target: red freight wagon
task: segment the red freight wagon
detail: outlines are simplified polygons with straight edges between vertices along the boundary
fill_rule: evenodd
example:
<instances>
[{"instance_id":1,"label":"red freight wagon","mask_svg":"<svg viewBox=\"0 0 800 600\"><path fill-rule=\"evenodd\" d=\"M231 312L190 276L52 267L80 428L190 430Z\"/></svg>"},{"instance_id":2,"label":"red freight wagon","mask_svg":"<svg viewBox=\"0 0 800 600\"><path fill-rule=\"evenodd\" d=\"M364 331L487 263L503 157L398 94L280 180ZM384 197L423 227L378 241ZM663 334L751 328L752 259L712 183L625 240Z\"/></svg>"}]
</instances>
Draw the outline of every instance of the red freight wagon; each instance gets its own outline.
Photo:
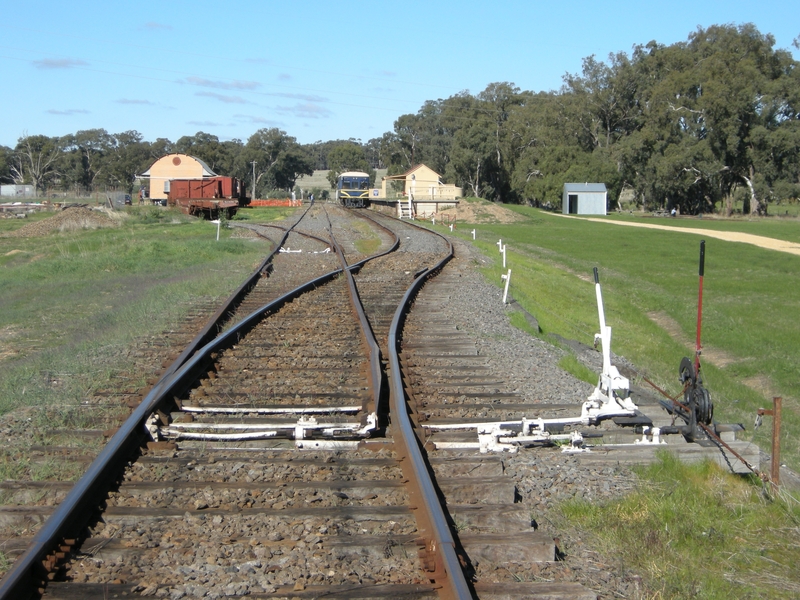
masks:
<instances>
[{"instance_id":1,"label":"red freight wagon","mask_svg":"<svg viewBox=\"0 0 800 600\"><path fill-rule=\"evenodd\" d=\"M204 216L210 219L217 219L222 211L229 217L233 216L239 207L247 205L249 200L246 196L244 187L238 179L233 177L212 177L199 179L176 179L170 181L170 189L168 195L168 205L173 206L178 206L184 213L196 216Z\"/></svg>"}]
</instances>

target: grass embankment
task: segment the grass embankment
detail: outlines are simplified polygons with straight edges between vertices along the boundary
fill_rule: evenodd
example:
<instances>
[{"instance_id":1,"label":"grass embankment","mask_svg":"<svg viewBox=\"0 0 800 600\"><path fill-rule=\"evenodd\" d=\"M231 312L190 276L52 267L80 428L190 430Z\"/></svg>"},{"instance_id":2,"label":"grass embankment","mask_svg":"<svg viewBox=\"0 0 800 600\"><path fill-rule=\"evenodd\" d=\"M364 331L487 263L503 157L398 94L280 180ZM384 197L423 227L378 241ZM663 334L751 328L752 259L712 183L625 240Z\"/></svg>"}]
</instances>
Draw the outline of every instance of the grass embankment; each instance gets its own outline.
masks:
<instances>
[{"instance_id":1,"label":"grass embankment","mask_svg":"<svg viewBox=\"0 0 800 600\"><path fill-rule=\"evenodd\" d=\"M112 373L124 371L132 365L124 350L133 340L147 338L176 325L195 303L227 296L262 259L269 247L262 241L234 237L233 230L223 229L217 243L215 226L159 207L132 208L126 210L117 227L48 234L34 237L9 237L5 234L36 220L52 217L54 213L42 213L26 219L0 219L0 415L21 407L64 407L64 424L79 425L84 411L69 409L77 406L96 389L107 386ZM288 214L282 209L258 209L262 221ZM144 381L130 381L132 387L144 385Z\"/></svg>"},{"instance_id":2,"label":"grass embankment","mask_svg":"<svg viewBox=\"0 0 800 600\"><path fill-rule=\"evenodd\" d=\"M678 366L683 356L693 356L697 319L699 234L621 227L579 219L566 219L527 207L512 207L530 219L522 223L506 225L470 225L455 231L470 240L469 229L477 229L477 244L491 260L483 268L489 280L501 285L502 263L497 244L499 238L508 246L507 260L512 272L510 293L516 301L538 319L544 336L550 332L591 344L599 323L591 268L599 268L607 324L613 328L612 351L628 358L650 379L667 391L678 393ZM711 391L717 421L743 423L748 429L747 434L763 448L769 448L770 426L752 432L757 407L771 407L773 395L784 397L782 456L795 469L800 468L800 409L796 392L800 386L800 320L800 257L745 244L708 239L706 243L702 337L702 363L706 387ZM735 230L763 235L768 226L774 237L792 240L798 223L783 221L773 224L739 221ZM708 220L695 219L693 225L700 227Z\"/></svg>"},{"instance_id":3,"label":"grass embankment","mask_svg":"<svg viewBox=\"0 0 800 600\"><path fill-rule=\"evenodd\" d=\"M595 504L584 501L569 501L560 508L565 521L558 525L566 530L590 531L594 547L605 555L614 557L615 566L641 574L651 591L646 597L664 599L702 598L723 600L800 597L800 575L796 566L800 563L800 504L787 498L772 500L766 498L758 484L749 479L729 475L713 464L686 465L664 452L659 463L639 470L641 485L639 490L620 500L604 504Z\"/></svg>"},{"instance_id":4,"label":"grass embankment","mask_svg":"<svg viewBox=\"0 0 800 600\"><path fill-rule=\"evenodd\" d=\"M677 378L680 358L693 355L697 318L699 234L619 227L580 219L566 219L525 207L508 207L530 218L522 224L461 226L455 233L471 241L470 229L477 229L477 244L489 259L482 267L489 280L501 286L502 256L498 251L498 239L508 246L507 263L512 272L510 293L516 301L539 320L542 336L552 333L591 344L598 325L592 267L599 268L607 324L613 328L612 351L630 359L647 377L674 394L680 390ZM731 475L710 464L688 467L666 457L658 465L640 471L642 481L637 493L606 505L571 502L563 506L564 526L592 532L595 548L613 558L617 568L630 569L644 576L651 598L779 598L800 596L800 506L797 499L785 493L770 499L757 479ZM796 469L800 466L800 412L797 399L800 325L796 317L800 303L800 257L744 244L708 239L706 245L702 331L704 376L715 405L715 418L722 422L741 422L749 429L745 434L769 451L771 422L754 433L752 427L757 407L771 407L772 395L784 396L782 459ZM796 241L798 224L786 221L716 221L676 220L683 225L737 231ZM580 364L567 358L561 366L585 380ZM531 331L520 313L511 313L512 323Z\"/></svg>"}]
</instances>

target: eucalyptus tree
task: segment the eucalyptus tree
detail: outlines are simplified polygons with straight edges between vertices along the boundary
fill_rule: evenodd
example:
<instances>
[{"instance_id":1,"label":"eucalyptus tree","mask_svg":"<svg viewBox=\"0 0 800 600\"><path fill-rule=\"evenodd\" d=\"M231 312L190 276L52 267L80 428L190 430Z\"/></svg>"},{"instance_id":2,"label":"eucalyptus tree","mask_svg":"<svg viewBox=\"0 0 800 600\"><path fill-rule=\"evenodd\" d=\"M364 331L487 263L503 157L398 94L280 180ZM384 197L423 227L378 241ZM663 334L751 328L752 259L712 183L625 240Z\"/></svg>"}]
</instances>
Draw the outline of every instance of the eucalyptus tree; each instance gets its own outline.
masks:
<instances>
[{"instance_id":1,"label":"eucalyptus tree","mask_svg":"<svg viewBox=\"0 0 800 600\"><path fill-rule=\"evenodd\" d=\"M476 97L481 104L480 109L488 117L493 141L491 155L486 161L487 167L484 178L485 182L483 193L484 197L503 202L508 202L516 199L511 186L511 180L517 153L517 147L521 140L517 136L507 125L512 114L524 106L531 96L530 92L520 92L519 88L512 83L507 82L491 83Z\"/></svg>"},{"instance_id":2,"label":"eucalyptus tree","mask_svg":"<svg viewBox=\"0 0 800 600\"><path fill-rule=\"evenodd\" d=\"M386 165L388 175L394 175L402 173L409 169L410 166L401 147L400 140L395 132L385 132L378 142L378 150L381 163Z\"/></svg>"},{"instance_id":3,"label":"eucalyptus tree","mask_svg":"<svg viewBox=\"0 0 800 600\"><path fill-rule=\"evenodd\" d=\"M61 143L63 154L61 163L62 187L81 187L89 191L93 190L100 179L101 174L108 169L108 155L114 143L113 137L104 129L80 130L74 134L64 136Z\"/></svg>"},{"instance_id":4,"label":"eucalyptus tree","mask_svg":"<svg viewBox=\"0 0 800 600\"><path fill-rule=\"evenodd\" d=\"M11 164L12 149L8 147L0 145L0 183L10 183L13 181L10 168Z\"/></svg>"},{"instance_id":5,"label":"eucalyptus tree","mask_svg":"<svg viewBox=\"0 0 800 600\"><path fill-rule=\"evenodd\" d=\"M50 182L54 180L59 174L57 167L62 156L62 140L58 137L50 137L42 135L26 135L20 137L11 157L10 166L11 177L16 184L32 184L37 194L45 190Z\"/></svg>"},{"instance_id":6,"label":"eucalyptus tree","mask_svg":"<svg viewBox=\"0 0 800 600\"><path fill-rule=\"evenodd\" d=\"M573 179L566 173L575 165L587 165L592 152L580 142L580 128L576 126L575 110L570 106L576 102L573 95L543 92L530 97L524 106L513 112L507 124L514 142L515 161L510 184L520 200L537 205L554 205L560 202L563 185L566 181L599 181L598 176L583 174L580 179Z\"/></svg>"},{"instance_id":7,"label":"eucalyptus tree","mask_svg":"<svg viewBox=\"0 0 800 600\"><path fill-rule=\"evenodd\" d=\"M778 192L792 193L792 185L785 183L795 177L798 150L798 96L800 92L797 64L786 51L773 49L773 37L760 34L753 25L701 27L684 42L665 47L652 42L634 51L642 78L652 83L644 94L646 107L640 130L624 139L617 152L624 175L656 205L677 204L686 212L710 211L717 201L726 201L729 211L732 192L741 186L746 187L750 212L764 214L768 200Z\"/></svg>"},{"instance_id":8,"label":"eucalyptus tree","mask_svg":"<svg viewBox=\"0 0 800 600\"><path fill-rule=\"evenodd\" d=\"M274 181L276 189L289 190L294 189L297 179L304 175L313 175L313 159L304 148L298 144L290 144L283 153L277 166L274 171Z\"/></svg>"},{"instance_id":9,"label":"eucalyptus tree","mask_svg":"<svg viewBox=\"0 0 800 600\"><path fill-rule=\"evenodd\" d=\"M720 179L723 191L728 193L735 185L743 183L749 191L750 213L764 214L776 180L796 163L800 112L798 65L786 50L773 50L775 41L772 36L762 34L751 24L739 26L712 26L705 30L700 29L689 37L688 49L694 56L694 69L704 84L697 99L696 107L705 125L712 153L723 166Z\"/></svg>"},{"instance_id":10,"label":"eucalyptus tree","mask_svg":"<svg viewBox=\"0 0 800 600\"><path fill-rule=\"evenodd\" d=\"M154 161L167 155L175 152L175 145L167 138L157 138L156 140L150 143L149 148L150 157Z\"/></svg>"},{"instance_id":11,"label":"eucalyptus tree","mask_svg":"<svg viewBox=\"0 0 800 600\"><path fill-rule=\"evenodd\" d=\"M387 168L381 157L381 138L373 138L368 140L364 147L368 162L372 168L377 169Z\"/></svg>"},{"instance_id":12,"label":"eucalyptus tree","mask_svg":"<svg viewBox=\"0 0 800 600\"><path fill-rule=\"evenodd\" d=\"M576 132L579 140L589 149L612 146L616 141L638 129L642 121L642 108L641 95L644 84L634 62L623 51L615 54L609 54L608 63L598 62L593 55L583 59L581 76L569 74L564 76L564 94L572 94L575 98L575 112L576 122L579 126Z\"/></svg>"},{"instance_id":13,"label":"eucalyptus tree","mask_svg":"<svg viewBox=\"0 0 800 600\"><path fill-rule=\"evenodd\" d=\"M446 175L464 189L466 194L476 197L482 197L486 187L487 172L491 169L491 163L494 147L494 138L492 126L492 121L488 112L482 109L481 103L473 97L468 97L472 115L465 110L462 114L469 115L454 133L451 154L451 159L447 166ZM461 96L461 108L466 109L466 98Z\"/></svg>"},{"instance_id":14,"label":"eucalyptus tree","mask_svg":"<svg viewBox=\"0 0 800 600\"><path fill-rule=\"evenodd\" d=\"M219 138L215 135L199 131L192 136L183 136L177 140L174 146L174 151L176 152L193 156L201 160L214 172L219 172L227 165L225 148L220 142Z\"/></svg>"},{"instance_id":15,"label":"eucalyptus tree","mask_svg":"<svg viewBox=\"0 0 800 600\"><path fill-rule=\"evenodd\" d=\"M138 174L144 171L152 162L149 144L143 141L143 135L134 129L111 135L111 143L106 160L107 167L104 171L102 178L108 185L121 188L131 194Z\"/></svg>"},{"instance_id":16,"label":"eucalyptus tree","mask_svg":"<svg viewBox=\"0 0 800 600\"><path fill-rule=\"evenodd\" d=\"M257 131L250 137L234 161L234 167L237 172L248 173L243 179L250 179L254 198L257 190L280 189L291 189L300 175L313 173L313 159L300 147L295 138L277 128L265 128Z\"/></svg>"}]
</instances>

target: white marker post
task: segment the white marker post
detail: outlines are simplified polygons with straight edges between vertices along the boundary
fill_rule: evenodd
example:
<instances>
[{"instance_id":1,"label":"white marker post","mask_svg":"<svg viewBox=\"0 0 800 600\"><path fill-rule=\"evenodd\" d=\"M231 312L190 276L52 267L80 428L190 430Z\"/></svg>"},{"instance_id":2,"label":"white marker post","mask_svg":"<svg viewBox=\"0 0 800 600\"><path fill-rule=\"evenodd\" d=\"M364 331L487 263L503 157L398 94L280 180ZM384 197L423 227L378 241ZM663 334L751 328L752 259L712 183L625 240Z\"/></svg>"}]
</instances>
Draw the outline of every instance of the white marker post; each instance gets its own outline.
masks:
<instances>
[{"instance_id":1,"label":"white marker post","mask_svg":"<svg viewBox=\"0 0 800 600\"><path fill-rule=\"evenodd\" d=\"M476 238L476 231L474 228L471 233L472 233L473 242Z\"/></svg>"},{"instance_id":2,"label":"white marker post","mask_svg":"<svg viewBox=\"0 0 800 600\"><path fill-rule=\"evenodd\" d=\"M451 233L453 230L453 224L450 224L449 227Z\"/></svg>"},{"instance_id":3,"label":"white marker post","mask_svg":"<svg viewBox=\"0 0 800 600\"><path fill-rule=\"evenodd\" d=\"M497 243L499 251L502 252L502 239L500 239Z\"/></svg>"},{"instance_id":4,"label":"white marker post","mask_svg":"<svg viewBox=\"0 0 800 600\"><path fill-rule=\"evenodd\" d=\"M506 251L507 245L505 245L502 247L503 259L503 267L505 270L506 266Z\"/></svg>"},{"instance_id":5,"label":"white marker post","mask_svg":"<svg viewBox=\"0 0 800 600\"><path fill-rule=\"evenodd\" d=\"M507 298L510 281L511 275L511 269L509 269L507 274L501 275L501 279L505 280L505 285L503 297L503 304L507 304Z\"/></svg>"},{"instance_id":6,"label":"white marker post","mask_svg":"<svg viewBox=\"0 0 800 600\"><path fill-rule=\"evenodd\" d=\"M213 223L217 225L216 241L219 241L220 228L221 220L219 219L215 220L212 220L211 223Z\"/></svg>"}]
</instances>

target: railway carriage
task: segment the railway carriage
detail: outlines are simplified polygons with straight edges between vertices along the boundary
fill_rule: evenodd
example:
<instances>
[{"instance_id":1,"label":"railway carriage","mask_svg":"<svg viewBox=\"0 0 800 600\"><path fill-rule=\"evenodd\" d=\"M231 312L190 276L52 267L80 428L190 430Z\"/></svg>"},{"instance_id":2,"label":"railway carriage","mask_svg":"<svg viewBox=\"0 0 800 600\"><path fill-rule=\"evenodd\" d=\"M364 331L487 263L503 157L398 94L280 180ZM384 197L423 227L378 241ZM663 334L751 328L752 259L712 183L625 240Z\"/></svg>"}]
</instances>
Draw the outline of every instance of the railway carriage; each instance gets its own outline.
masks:
<instances>
[{"instance_id":1,"label":"railway carriage","mask_svg":"<svg viewBox=\"0 0 800 600\"><path fill-rule=\"evenodd\" d=\"M351 171L340 174L337 180L336 199L346 207L363 208L368 205L369 197L369 175L363 172Z\"/></svg>"},{"instance_id":2,"label":"railway carriage","mask_svg":"<svg viewBox=\"0 0 800 600\"><path fill-rule=\"evenodd\" d=\"M246 197L244 184L234 177L227 177L218 176L213 177L194 179L171 179L167 202L169 206L176 206L184 213L209 219L217 219L223 214L228 218L232 217L240 207L248 205L250 199Z\"/></svg>"}]
</instances>

